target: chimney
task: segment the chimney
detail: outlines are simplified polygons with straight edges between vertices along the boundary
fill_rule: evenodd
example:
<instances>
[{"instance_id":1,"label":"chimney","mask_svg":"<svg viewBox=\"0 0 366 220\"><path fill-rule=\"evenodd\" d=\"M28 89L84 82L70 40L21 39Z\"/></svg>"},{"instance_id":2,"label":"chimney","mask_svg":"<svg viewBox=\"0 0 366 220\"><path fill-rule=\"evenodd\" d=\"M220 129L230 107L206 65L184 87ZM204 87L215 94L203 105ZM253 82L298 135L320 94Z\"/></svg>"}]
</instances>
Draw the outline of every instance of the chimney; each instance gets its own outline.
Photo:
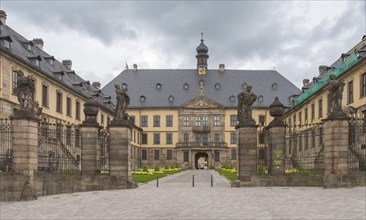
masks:
<instances>
[{"instance_id":1,"label":"chimney","mask_svg":"<svg viewBox=\"0 0 366 220\"><path fill-rule=\"evenodd\" d=\"M225 64L219 64L219 72L224 72L225 68Z\"/></svg>"},{"instance_id":2,"label":"chimney","mask_svg":"<svg viewBox=\"0 0 366 220\"><path fill-rule=\"evenodd\" d=\"M310 80L308 79L304 79L303 81L303 85L302 90L304 91L309 88L309 84Z\"/></svg>"},{"instance_id":3,"label":"chimney","mask_svg":"<svg viewBox=\"0 0 366 220\"><path fill-rule=\"evenodd\" d=\"M138 67L137 64L133 64L133 71L135 71L136 72Z\"/></svg>"},{"instance_id":4,"label":"chimney","mask_svg":"<svg viewBox=\"0 0 366 220\"><path fill-rule=\"evenodd\" d=\"M41 50L43 50L44 42L41 38L34 38L32 41L34 45L40 49Z\"/></svg>"},{"instance_id":5,"label":"chimney","mask_svg":"<svg viewBox=\"0 0 366 220\"><path fill-rule=\"evenodd\" d=\"M72 70L72 61L70 60L62 60L62 64L69 70Z\"/></svg>"},{"instance_id":6,"label":"chimney","mask_svg":"<svg viewBox=\"0 0 366 220\"><path fill-rule=\"evenodd\" d=\"M5 25L4 26L6 25L6 20L7 16L5 11L4 10L0 10L0 19L1 25Z\"/></svg>"},{"instance_id":7,"label":"chimney","mask_svg":"<svg viewBox=\"0 0 366 220\"><path fill-rule=\"evenodd\" d=\"M101 83L99 82L93 82L92 85L98 89L102 88L101 87Z\"/></svg>"}]
</instances>

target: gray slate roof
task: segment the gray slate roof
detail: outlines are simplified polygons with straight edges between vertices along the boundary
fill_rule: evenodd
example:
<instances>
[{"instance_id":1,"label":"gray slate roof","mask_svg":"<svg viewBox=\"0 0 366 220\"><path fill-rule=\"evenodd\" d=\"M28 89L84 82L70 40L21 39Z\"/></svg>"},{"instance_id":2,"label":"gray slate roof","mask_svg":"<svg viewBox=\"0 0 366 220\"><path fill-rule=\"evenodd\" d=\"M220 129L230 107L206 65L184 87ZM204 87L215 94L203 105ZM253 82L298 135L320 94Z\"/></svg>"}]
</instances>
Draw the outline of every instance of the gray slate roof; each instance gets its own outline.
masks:
<instances>
[{"instance_id":1,"label":"gray slate roof","mask_svg":"<svg viewBox=\"0 0 366 220\"><path fill-rule=\"evenodd\" d=\"M105 109L113 113L115 107L113 103L109 104L110 100L110 97L102 93L101 90L91 85L89 81L86 81L74 72L65 67L62 63L57 60L54 60L54 64L52 65L45 59L52 56L35 46L28 40L12 29L8 26L0 25L0 38L10 37L12 41L10 45L10 50L6 49L4 45L0 44L1 52L5 52L17 58L30 65L35 69L37 69L43 74L47 77L55 80L59 82L70 89L80 94L85 97L89 97L92 96L97 103ZM40 56L41 60L39 67L33 64L29 58ZM63 72L61 80L57 78L55 72ZM27 50L24 43L31 43L31 51Z\"/></svg>"},{"instance_id":2,"label":"gray slate roof","mask_svg":"<svg viewBox=\"0 0 366 220\"><path fill-rule=\"evenodd\" d=\"M205 76L198 75L196 69L139 69L135 71L131 69L126 69L105 86L101 91L112 96L114 102L116 97L115 93L114 84L119 84L126 83L131 101L130 102L130 108L167 107L178 107L200 95L199 85L201 78L204 82L204 96L226 107L237 107L237 95L241 92L243 83L246 83L254 88L251 90L259 96L263 96L263 102L257 100L252 107L268 107L274 100L277 95L284 105L289 107L291 105L288 96L302 92L297 87L275 70L230 70L226 69L223 73L218 70L208 70ZM140 96L146 96L145 102L140 102ZM183 87L186 82L190 87L186 91ZM174 101L170 102L167 98L174 95ZM277 83L277 89L272 89L272 83ZM230 96L235 96L235 102L230 101ZM160 90L155 87L159 83L162 85ZM220 83L220 88L216 89L214 85Z\"/></svg>"}]
</instances>

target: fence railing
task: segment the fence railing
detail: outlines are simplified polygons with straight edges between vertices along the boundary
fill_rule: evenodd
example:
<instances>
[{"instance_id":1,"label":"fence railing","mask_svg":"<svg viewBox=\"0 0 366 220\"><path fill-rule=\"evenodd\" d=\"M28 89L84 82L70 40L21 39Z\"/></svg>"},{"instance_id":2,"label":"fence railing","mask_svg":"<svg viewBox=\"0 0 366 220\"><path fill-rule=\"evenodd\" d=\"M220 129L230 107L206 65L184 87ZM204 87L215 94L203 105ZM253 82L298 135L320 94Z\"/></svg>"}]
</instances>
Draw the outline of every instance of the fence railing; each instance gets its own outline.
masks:
<instances>
[{"instance_id":1,"label":"fence railing","mask_svg":"<svg viewBox=\"0 0 366 220\"><path fill-rule=\"evenodd\" d=\"M80 158L81 150L80 145L81 141L80 128L76 125L54 124L43 122L39 123L39 130L38 163L38 172L56 172L60 173L67 172L76 172L80 170Z\"/></svg>"},{"instance_id":2,"label":"fence railing","mask_svg":"<svg viewBox=\"0 0 366 220\"><path fill-rule=\"evenodd\" d=\"M313 124L307 124L304 126L287 126L286 131L286 150L288 158L287 159L291 163L290 167L298 169L324 169L324 146L323 142L324 140L323 127L323 123L315 123Z\"/></svg>"},{"instance_id":3,"label":"fence railing","mask_svg":"<svg viewBox=\"0 0 366 220\"><path fill-rule=\"evenodd\" d=\"M259 126L257 132L257 173L260 174L268 174L270 162L270 158L268 146L268 131L265 127Z\"/></svg>"},{"instance_id":4,"label":"fence railing","mask_svg":"<svg viewBox=\"0 0 366 220\"><path fill-rule=\"evenodd\" d=\"M349 138L348 155L348 159L347 157L348 167L349 171L366 171L366 119L362 118L351 118L349 122Z\"/></svg>"},{"instance_id":5,"label":"fence railing","mask_svg":"<svg viewBox=\"0 0 366 220\"><path fill-rule=\"evenodd\" d=\"M98 134L100 149L100 173L103 174L109 174L109 168L110 170L109 163L109 151L110 135L109 131L106 129L100 129Z\"/></svg>"},{"instance_id":6,"label":"fence railing","mask_svg":"<svg viewBox=\"0 0 366 220\"><path fill-rule=\"evenodd\" d=\"M0 172L11 172L12 170L12 124L10 119L6 119L0 118Z\"/></svg>"}]
</instances>

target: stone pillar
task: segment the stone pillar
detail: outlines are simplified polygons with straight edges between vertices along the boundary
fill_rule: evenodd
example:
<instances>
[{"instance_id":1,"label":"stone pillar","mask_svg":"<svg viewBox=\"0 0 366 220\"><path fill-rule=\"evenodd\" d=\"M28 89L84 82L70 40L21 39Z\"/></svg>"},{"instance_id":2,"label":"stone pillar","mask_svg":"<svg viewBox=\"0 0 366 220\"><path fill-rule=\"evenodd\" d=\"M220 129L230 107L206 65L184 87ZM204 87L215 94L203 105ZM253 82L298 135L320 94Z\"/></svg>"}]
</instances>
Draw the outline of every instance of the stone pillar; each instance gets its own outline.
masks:
<instances>
[{"instance_id":1,"label":"stone pillar","mask_svg":"<svg viewBox=\"0 0 366 220\"><path fill-rule=\"evenodd\" d=\"M349 127L348 118L341 118L333 119L327 118L329 119L324 120L324 179L324 187L339 187L348 185L348 165L347 161L348 155Z\"/></svg>"},{"instance_id":2,"label":"stone pillar","mask_svg":"<svg viewBox=\"0 0 366 220\"><path fill-rule=\"evenodd\" d=\"M270 157L270 161L269 170L271 175L284 175L285 171L285 151L286 141L285 134L286 130L285 129L285 125L281 118L284 112L284 107L283 105L276 96L274 102L270 106L270 115L274 118L272 122L268 125L269 133L269 139Z\"/></svg>"},{"instance_id":3,"label":"stone pillar","mask_svg":"<svg viewBox=\"0 0 366 220\"><path fill-rule=\"evenodd\" d=\"M254 177L257 175L257 125L244 125L237 128L238 132L238 161L237 159L238 167L238 180L240 181L240 185L251 185L255 179Z\"/></svg>"},{"instance_id":4,"label":"stone pillar","mask_svg":"<svg viewBox=\"0 0 366 220\"><path fill-rule=\"evenodd\" d=\"M84 105L84 113L86 117L81 126L81 171L82 175L93 176L100 173L100 158L98 153L99 145L99 137L98 133L99 129L99 125L97 122L96 118L98 114L98 105L91 97Z\"/></svg>"},{"instance_id":5,"label":"stone pillar","mask_svg":"<svg viewBox=\"0 0 366 220\"><path fill-rule=\"evenodd\" d=\"M131 126L129 121L125 119L118 119L120 120L115 120L111 122L109 127L110 135L109 157L110 169L110 176L117 177L122 184L123 187L125 182L127 189L127 182L132 181L131 174L131 160L130 162L131 154L131 141L129 133L130 133Z\"/></svg>"},{"instance_id":6,"label":"stone pillar","mask_svg":"<svg viewBox=\"0 0 366 220\"><path fill-rule=\"evenodd\" d=\"M13 169L14 173L21 174L31 177L32 180L34 175L38 169L38 120L34 118L29 118L13 117L12 120L13 132L12 136L13 140Z\"/></svg>"}]
</instances>

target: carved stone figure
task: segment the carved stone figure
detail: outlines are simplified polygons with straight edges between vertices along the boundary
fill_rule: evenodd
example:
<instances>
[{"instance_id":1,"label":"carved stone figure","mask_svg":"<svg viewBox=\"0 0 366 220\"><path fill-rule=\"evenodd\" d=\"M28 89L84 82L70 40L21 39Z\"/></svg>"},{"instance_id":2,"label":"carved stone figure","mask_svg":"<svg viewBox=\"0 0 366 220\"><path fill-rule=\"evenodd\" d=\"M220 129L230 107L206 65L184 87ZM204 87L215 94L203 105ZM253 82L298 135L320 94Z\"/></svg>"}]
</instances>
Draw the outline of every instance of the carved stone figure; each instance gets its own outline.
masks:
<instances>
[{"instance_id":1,"label":"carved stone figure","mask_svg":"<svg viewBox=\"0 0 366 220\"><path fill-rule=\"evenodd\" d=\"M255 101L256 101L257 97L253 92L251 92L252 87L248 85L246 88L246 91L244 91L238 94L238 116L239 124L241 124L245 122L246 121L254 121L254 119L252 117L252 106Z\"/></svg>"},{"instance_id":2,"label":"carved stone figure","mask_svg":"<svg viewBox=\"0 0 366 220\"><path fill-rule=\"evenodd\" d=\"M31 112L33 113L35 109L35 103L33 99L35 90L34 80L30 77L29 76L25 77L23 72L18 70L17 73L17 87L15 91L18 98L18 100L20 104L20 111Z\"/></svg>"},{"instance_id":3,"label":"carved stone figure","mask_svg":"<svg viewBox=\"0 0 366 220\"><path fill-rule=\"evenodd\" d=\"M128 114L126 113L128 106L130 103L130 99L127 93L127 89L121 89L121 86L117 84L115 84L115 89L117 97L116 115L116 119L118 120L122 119L126 119L128 118Z\"/></svg>"},{"instance_id":4,"label":"carved stone figure","mask_svg":"<svg viewBox=\"0 0 366 220\"><path fill-rule=\"evenodd\" d=\"M341 82L340 81L335 79L335 75L331 74L329 76L330 80L329 85L330 85L329 90L329 94L328 92L329 97L331 112L341 112L342 110L342 95L345 83Z\"/></svg>"}]
</instances>

